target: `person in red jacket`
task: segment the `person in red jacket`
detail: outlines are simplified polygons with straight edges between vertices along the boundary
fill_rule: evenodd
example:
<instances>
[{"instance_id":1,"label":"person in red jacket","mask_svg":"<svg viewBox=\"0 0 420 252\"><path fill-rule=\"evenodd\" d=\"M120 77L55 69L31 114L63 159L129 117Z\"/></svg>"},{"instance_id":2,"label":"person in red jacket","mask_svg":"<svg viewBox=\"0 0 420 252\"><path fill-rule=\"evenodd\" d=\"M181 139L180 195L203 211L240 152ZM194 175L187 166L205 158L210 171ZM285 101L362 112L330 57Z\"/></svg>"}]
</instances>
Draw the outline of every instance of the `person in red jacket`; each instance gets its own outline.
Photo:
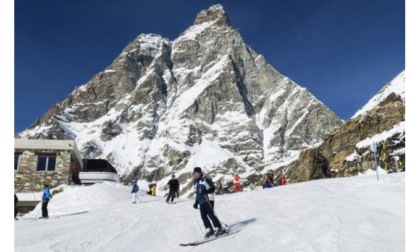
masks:
<instances>
[{"instance_id":1,"label":"person in red jacket","mask_svg":"<svg viewBox=\"0 0 420 252\"><path fill-rule=\"evenodd\" d=\"M283 176L280 181L280 185L286 185L286 181L285 176Z\"/></svg>"},{"instance_id":2,"label":"person in red jacket","mask_svg":"<svg viewBox=\"0 0 420 252\"><path fill-rule=\"evenodd\" d=\"M234 187L233 192L241 192L243 191L241 185L241 180L238 174L236 173L234 177Z\"/></svg>"}]
</instances>

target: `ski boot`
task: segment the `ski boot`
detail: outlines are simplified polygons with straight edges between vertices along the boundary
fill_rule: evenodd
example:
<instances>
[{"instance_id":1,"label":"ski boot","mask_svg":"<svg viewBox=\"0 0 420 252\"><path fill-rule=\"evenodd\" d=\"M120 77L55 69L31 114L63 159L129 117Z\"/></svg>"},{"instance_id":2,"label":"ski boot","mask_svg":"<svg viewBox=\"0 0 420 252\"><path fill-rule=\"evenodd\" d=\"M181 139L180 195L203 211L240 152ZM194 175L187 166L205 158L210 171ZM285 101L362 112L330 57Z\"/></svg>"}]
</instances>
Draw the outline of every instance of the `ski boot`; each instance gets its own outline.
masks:
<instances>
[{"instance_id":1,"label":"ski boot","mask_svg":"<svg viewBox=\"0 0 420 252\"><path fill-rule=\"evenodd\" d=\"M207 238L211 237L214 233L214 232L213 228L209 227L211 228L207 228L206 231L207 231L205 235L205 238Z\"/></svg>"},{"instance_id":2,"label":"ski boot","mask_svg":"<svg viewBox=\"0 0 420 252\"><path fill-rule=\"evenodd\" d=\"M220 236L226 233L226 230L223 228L218 228L214 234L216 237Z\"/></svg>"}]
</instances>

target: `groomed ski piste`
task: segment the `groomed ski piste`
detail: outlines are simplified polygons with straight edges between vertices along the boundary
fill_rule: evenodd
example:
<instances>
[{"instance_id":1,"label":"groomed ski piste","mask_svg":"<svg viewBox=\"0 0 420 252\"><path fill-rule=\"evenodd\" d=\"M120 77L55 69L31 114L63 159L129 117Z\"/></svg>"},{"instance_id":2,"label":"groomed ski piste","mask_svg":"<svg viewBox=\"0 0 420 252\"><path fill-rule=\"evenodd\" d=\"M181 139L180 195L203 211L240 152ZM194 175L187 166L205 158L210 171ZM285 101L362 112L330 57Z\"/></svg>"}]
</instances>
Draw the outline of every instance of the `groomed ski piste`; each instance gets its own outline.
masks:
<instances>
[{"instance_id":1,"label":"groomed ski piste","mask_svg":"<svg viewBox=\"0 0 420 252\"><path fill-rule=\"evenodd\" d=\"M49 216L63 216L56 218L33 220L40 212L40 204L31 212L14 221L14 251L26 252L35 251L143 251L280 251L284 252L293 251L312 252L316 251L365 252L405 251L405 173L380 174L378 182L375 173L356 177L332 179L325 179L277 187L216 196L215 210L221 221L229 225L232 230L242 230L236 234L193 247L183 247L178 244L192 242L202 239L205 232L199 211L192 207L194 200L182 198L180 204L166 204L165 197L151 197L141 190L137 204L131 204L130 186L112 183L105 183L88 186L65 186L64 191L54 196L49 206Z\"/></svg>"}]
</instances>

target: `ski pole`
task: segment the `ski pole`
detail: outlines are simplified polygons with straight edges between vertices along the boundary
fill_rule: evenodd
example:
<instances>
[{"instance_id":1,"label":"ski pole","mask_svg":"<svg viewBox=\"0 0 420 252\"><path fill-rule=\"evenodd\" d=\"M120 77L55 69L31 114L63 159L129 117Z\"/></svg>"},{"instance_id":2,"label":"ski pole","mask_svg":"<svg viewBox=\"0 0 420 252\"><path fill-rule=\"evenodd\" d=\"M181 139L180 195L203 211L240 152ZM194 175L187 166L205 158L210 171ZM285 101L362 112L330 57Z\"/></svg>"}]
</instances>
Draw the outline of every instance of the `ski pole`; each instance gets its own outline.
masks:
<instances>
[{"instance_id":1,"label":"ski pole","mask_svg":"<svg viewBox=\"0 0 420 252\"><path fill-rule=\"evenodd\" d=\"M212 210L214 214L217 218L221 224L225 225L226 227L230 226L228 225L220 220L220 219L217 215L212 206L210 203L209 199L208 199L207 195L204 195L206 199L207 202Z\"/></svg>"}]
</instances>

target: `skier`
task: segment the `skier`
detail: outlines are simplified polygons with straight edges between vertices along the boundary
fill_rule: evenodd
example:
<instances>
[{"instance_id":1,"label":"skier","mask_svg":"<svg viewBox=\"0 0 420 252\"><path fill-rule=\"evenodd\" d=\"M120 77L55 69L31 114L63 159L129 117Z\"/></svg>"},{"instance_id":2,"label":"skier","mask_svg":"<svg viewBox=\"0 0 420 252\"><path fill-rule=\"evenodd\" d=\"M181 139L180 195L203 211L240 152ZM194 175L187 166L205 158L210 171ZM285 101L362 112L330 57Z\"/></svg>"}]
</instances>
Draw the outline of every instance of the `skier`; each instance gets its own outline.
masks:
<instances>
[{"instance_id":1,"label":"skier","mask_svg":"<svg viewBox=\"0 0 420 252\"><path fill-rule=\"evenodd\" d=\"M234 187L233 192L242 192L241 181L241 180L238 174L236 173L234 177Z\"/></svg>"},{"instance_id":2,"label":"skier","mask_svg":"<svg viewBox=\"0 0 420 252\"><path fill-rule=\"evenodd\" d=\"M156 184L154 183L152 183L148 185L149 189L150 190L146 193L152 196L156 196Z\"/></svg>"},{"instance_id":3,"label":"skier","mask_svg":"<svg viewBox=\"0 0 420 252\"><path fill-rule=\"evenodd\" d=\"M330 171L328 167L328 163L327 160L324 160L320 165L320 166L322 170L323 175L328 178L332 178L331 177Z\"/></svg>"},{"instance_id":4,"label":"skier","mask_svg":"<svg viewBox=\"0 0 420 252\"><path fill-rule=\"evenodd\" d=\"M280 185L286 185L286 181L285 176L283 176L280 181Z\"/></svg>"},{"instance_id":5,"label":"skier","mask_svg":"<svg viewBox=\"0 0 420 252\"><path fill-rule=\"evenodd\" d=\"M263 186L263 189L268 188L270 188L274 186L274 174L273 170L269 169L271 170L268 170L267 174L267 178L265 182L262 186Z\"/></svg>"},{"instance_id":6,"label":"skier","mask_svg":"<svg viewBox=\"0 0 420 252\"><path fill-rule=\"evenodd\" d=\"M169 199L171 199L171 203L172 201L173 203L175 196L179 190L179 184L178 179L176 179L175 175L172 175L172 179L168 181L169 189L169 193L166 200L166 203L169 203Z\"/></svg>"},{"instance_id":7,"label":"skier","mask_svg":"<svg viewBox=\"0 0 420 252\"><path fill-rule=\"evenodd\" d=\"M18 198L15 193L14 195L14 219L17 220L18 220L17 216L18 210L17 208Z\"/></svg>"},{"instance_id":8,"label":"skier","mask_svg":"<svg viewBox=\"0 0 420 252\"><path fill-rule=\"evenodd\" d=\"M133 180L132 183L131 192L132 198L132 202L133 204L136 203L137 191L138 193L139 188L137 184L137 180Z\"/></svg>"},{"instance_id":9,"label":"skier","mask_svg":"<svg viewBox=\"0 0 420 252\"><path fill-rule=\"evenodd\" d=\"M152 194L151 190L152 186L150 183L148 186L148 191L146 192L149 196L150 195Z\"/></svg>"},{"instance_id":10,"label":"skier","mask_svg":"<svg viewBox=\"0 0 420 252\"><path fill-rule=\"evenodd\" d=\"M44 189L42 197L42 218L48 218L48 209L47 209L49 201L52 199L52 196L50 192L49 185L44 185Z\"/></svg>"},{"instance_id":11,"label":"skier","mask_svg":"<svg viewBox=\"0 0 420 252\"><path fill-rule=\"evenodd\" d=\"M205 238L208 238L213 235L217 237L227 232L222 226L220 222L214 212L214 195L215 187L212 181L208 178L204 176L202 172L200 167L195 167L193 171L194 179L194 184L196 188L196 199L193 207L198 210L198 205L200 205L200 212L202 220L206 230ZM208 216L212 220L213 226L216 228L216 232L210 222Z\"/></svg>"}]
</instances>

